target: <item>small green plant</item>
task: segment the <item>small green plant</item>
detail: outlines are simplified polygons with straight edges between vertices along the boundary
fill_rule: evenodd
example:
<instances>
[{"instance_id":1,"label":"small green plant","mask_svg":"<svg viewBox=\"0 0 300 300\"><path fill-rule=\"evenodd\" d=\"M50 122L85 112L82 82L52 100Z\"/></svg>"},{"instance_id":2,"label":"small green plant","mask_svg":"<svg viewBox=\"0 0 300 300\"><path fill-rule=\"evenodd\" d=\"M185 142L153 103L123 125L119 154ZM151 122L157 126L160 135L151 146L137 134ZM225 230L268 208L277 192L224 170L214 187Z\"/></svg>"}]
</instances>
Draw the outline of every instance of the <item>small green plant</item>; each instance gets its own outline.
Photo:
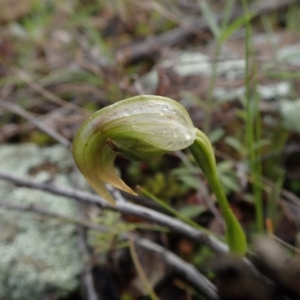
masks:
<instances>
[{"instance_id":1,"label":"small green plant","mask_svg":"<svg viewBox=\"0 0 300 300\"><path fill-rule=\"evenodd\" d=\"M247 244L244 232L229 205L225 194L218 178L214 153L211 143L205 134L194 126L186 110L177 102L169 98L145 95L127 99L104 108L95 113L82 124L75 137L73 145L73 153L76 164L81 172L96 191L111 204L116 205L105 185L107 183L128 193L134 194L136 193L121 180L114 167L114 160L119 153L130 159L138 161L148 160L171 151L176 151L189 148L196 162L202 170L216 196L220 208L226 224L226 238L231 252L242 255L246 253Z\"/></svg>"}]
</instances>

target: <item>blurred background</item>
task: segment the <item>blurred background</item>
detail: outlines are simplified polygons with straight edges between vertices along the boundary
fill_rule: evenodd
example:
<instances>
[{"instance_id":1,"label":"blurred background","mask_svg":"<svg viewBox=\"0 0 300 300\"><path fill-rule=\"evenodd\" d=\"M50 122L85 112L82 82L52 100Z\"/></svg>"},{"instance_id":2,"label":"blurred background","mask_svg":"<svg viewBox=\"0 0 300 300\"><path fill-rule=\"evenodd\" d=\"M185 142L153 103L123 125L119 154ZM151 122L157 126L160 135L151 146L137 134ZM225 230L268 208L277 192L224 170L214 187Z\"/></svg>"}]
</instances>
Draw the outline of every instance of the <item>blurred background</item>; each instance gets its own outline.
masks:
<instances>
[{"instance_id":1,"label":"blurred background","mask_svg":"<svg viewBox=\"0 0 300 300\"><path fill-rule=\"evenodd\" d=\"M169 97L178 101L188 110L195 125L208 135L216 152L218 173L233 210L250 239L257 233L266 233L287 247L291 253L299 253L300 187L300 3L296 0L239 1L229 0L165 0L161 1L117 0L110 1L98 0L0 0L0 300L79 300L188 299L210 299L205 292L194 286L155 252L133 245L128 233L144 238L175 254L184 262L199 269L217 284L210 272L201 269L202 264L214 252L211 248L155 222L148 222L139 216L102 209L98 206L74 201L62 193L58 195L44 191L43 185L93 192L75 167L70 149L73 138L81 123L94 112L117 101L140 94L153 94ZM139 193L139 197L124 199L190 222L190 226L201 226L216 236L223 237L224 224L214 198L202 173L196 168L189 152L179 151L147 162L135 163L118 156L116 165L124 181ZM147 297L149 285L155 295Z\"/></svg>"}]
</instances>

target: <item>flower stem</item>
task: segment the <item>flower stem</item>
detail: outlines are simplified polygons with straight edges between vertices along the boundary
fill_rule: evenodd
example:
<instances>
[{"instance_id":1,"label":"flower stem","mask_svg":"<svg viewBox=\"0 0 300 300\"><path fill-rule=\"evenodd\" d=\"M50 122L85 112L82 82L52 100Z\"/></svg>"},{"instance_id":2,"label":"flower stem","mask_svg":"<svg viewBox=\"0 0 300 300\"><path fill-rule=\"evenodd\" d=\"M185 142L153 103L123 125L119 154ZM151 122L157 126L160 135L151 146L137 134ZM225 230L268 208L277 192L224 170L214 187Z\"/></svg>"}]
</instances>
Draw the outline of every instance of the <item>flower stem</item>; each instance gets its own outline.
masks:
<instances>
[{"instance_id":1,"label":"flower stem","mask_svg":"<svg viewBox=\"0 0 300 300\"><path fill-rule=\"evenodd\" d=\"M226 238L231 252L236 254L243 255L246 253L247 247L247 243L246 239L245 234L239 222L236 218L228 203L228 201L218 178L217 174L215 158L212 146L208 138L204 133L197 129L196 138L193 144L189 148L197 163L204 173L210 185L210 186L216 197L226 225Z\"/></svg>"}]
</instances>

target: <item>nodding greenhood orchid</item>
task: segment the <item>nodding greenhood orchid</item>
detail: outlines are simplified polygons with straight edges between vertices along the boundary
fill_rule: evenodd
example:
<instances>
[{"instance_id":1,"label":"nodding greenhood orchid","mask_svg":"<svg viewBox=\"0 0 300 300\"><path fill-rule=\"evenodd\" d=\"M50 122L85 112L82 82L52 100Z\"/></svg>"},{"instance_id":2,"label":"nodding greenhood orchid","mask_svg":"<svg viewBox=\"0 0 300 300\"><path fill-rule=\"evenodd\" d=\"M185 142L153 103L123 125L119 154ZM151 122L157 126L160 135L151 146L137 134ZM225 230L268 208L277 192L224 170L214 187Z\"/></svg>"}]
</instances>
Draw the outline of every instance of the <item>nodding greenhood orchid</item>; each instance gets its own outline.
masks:
<instances>
[{"instance_id":1,"label":"nodding greenhood orchid","mask_svg":"<svg viewBox=\"0 0 300 300\"><path fill-rule=\"evenodd\" d=\"M239 223L236 219L229 206L216 175L215 159L212 147L206 135L195 127L187 111L177 102L169 98L149 95L144 95L123 100L97 111L82 124L75 137L73 144L73 156L80 171L95 190L113 206L115 203L105 184L105 182L121 190L131 194L136 193L124 183L117 173L114 167L114 161L119 152L129 159L138 161L149 160L170 151L182 150L189 147L197 163L203 171L217 197L227 228L227 237L230 248L236 253L244 254L246 250L246 240Z\"/></svg>"}]
</instances>

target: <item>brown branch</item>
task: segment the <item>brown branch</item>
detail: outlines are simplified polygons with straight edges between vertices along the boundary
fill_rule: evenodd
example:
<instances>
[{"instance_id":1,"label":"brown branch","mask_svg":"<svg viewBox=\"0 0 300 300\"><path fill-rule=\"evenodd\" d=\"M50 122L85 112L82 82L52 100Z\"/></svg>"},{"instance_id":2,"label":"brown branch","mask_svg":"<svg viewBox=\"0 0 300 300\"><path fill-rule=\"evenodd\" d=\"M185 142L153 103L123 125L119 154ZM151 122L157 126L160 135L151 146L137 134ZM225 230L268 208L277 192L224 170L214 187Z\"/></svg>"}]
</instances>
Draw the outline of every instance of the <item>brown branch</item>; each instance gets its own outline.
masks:
<instances>
[{"instance_id":1,"label":"brown branch","mask_svg":"<svg viewBox=\"0 0 300 300\"><path fill-rule=\"evenodd\" d=\"M65 108L66 109L71 109L75 111L80 111L84 113L85 113L89 112L87 110L70 102L68 102L62 99L56 95L50 92L46 89L40 85L31 78L29 73L24 70L23 70L12 68L12 71L24 82L30 87L37 92L47 99Z\"/></svg>"},{"instance_id":2,"label":"brown branch","mask_svg":"<svg viewBox=\"0 0 300 300\"><path fill-rule=\"evenodd\" d=\"M62 186L45 183L39 183L32 180L21 178L5 172L0 171L0 178L13 183L19 186L24 186L30 188L47 191L51 193L67 197L85 203L90 203L98 205L103 208L118 211L122 214L130 214L165 226L178 233L191 239L196 242L206 245L214 251L218 253L225 253L229 251L228 246L213 236L202 232L181 221L148 208L133 204L126 201L119 191L113 189L112 193L117 203L116 208L110 205L103 199L97 195L85 192L75 189Z\"/></svg>"},{"instance_id":3,"label":"brown branch","mask_svg":"<svg viewBox=\"0 0 300 300\"><path fill-rule=\"evenodd\" d=\"M194 29L193 31L189 29L181 27L176 28L153 37L149 37L142 41L137 42L133 44L122 46L121 48L117 49L115 55L118 62L125 65L137 62L137 61L148 58L152 58L158 54L161 49L168 47L173 47L184 42L195 35L195 32L204 32L209 30L209 26L204 17L199 17L196 22L192 23L189 27ZM255 2L250 8L250 13L254 15L255 18L271 12L282 9L291 4L299 2L299 0L270 0L268 1L263 1ZM230 20L233 21L244 13L242 9L235 9ZM216 20L219 24L221 21L221 16L217 16Z\"/></svg>"},{"instance_id":4,"label":"brown branch","mask_svg":"<svg viewBox=\"0 0 300 300\"><path fill-rule=\"evenodd\" d=\"M86 296L87 300L99 300L99 299L94 283L92 271L92 266L93 268L91 254L88 247L86 239L86 231L83 225L77 225L77 231L78 245L83 259L84 265L82 273L82 279L81 277L83 287L85 288ZM85 215L84 208L85 204L81 203L78 203L77 207L78 211L78 217L83 220L85 219ZM104 232L106 228L103 228ZM102 227L101 230L102 231Z\"/></svg>"},{"instance_id":5,"label":"brown branch","mask_svg":"<svg viewBox=\"0 0 300 300\"><path fill-rule=\"evenodd\" d=\"M45 217L58 219L62 221L62 222L75 224L84 227L100 232L106 232L105 228L99 225L89 222L88 221L84 219L80 219L68 216L53 212L50 211L32 204L25 205L13 203L10 201L0 201L0 207L8 210L25 212L37 214L37 215Z\"/></svg>"},{"instance_id":6,"label":"brown branch","mask_svg":"<svg viewBox=\"0 0 300 300\"><path fill-rule=\"evenodd\" d=\"M79 225L77 227L79 249L84 259L84 268L82 274L82 282L86 290L87 298L87 300L98 300L98 296L95 287L93 279L91 262L90 255L87 244L86 245L85 232L83 226ZM1 202L0 205L1 207Z\"/></svg>"},{"instance_id":7,"label":"brown branch","mask_svg":"<svg viewBox=\"0 0 300 300\"><path fill-rule=\"evenodd\" d=\"M142 283L146 290L148 295L149 295L151 300L159 300L159 299L148 279L140 262L135 246L135 244L131 235L128 236L129 248L132 260L138 275Z\"/></svg>"},{"instance_id":8,"label":"brown branch","mask_svg":"<svg viewBox=\"0 0 300 300\"><path fill-rule=\"evenodd\" d=\"M41 122L30 113L25 110L21 107L15 104L14 104L2 99L0 99L0 106L22 117L23 117L33 124L42 131L44 132L57 141L66 147L70 148L72 146L71 145L70 141L50 127Z\"/></svg>"},{"instance_id":9,"label":"brown branch","mask_svg":"<svg viewBox=\"0 0 300 300\"><path fill-rule=\"evenodd\" d=\"M217 300L218 298L216 291L216 287L203 275L192 265L184 261L179 257L170 251L156 244L149 240L141 238L138 236L130 233L130 236L138 246L153 252L157 253L166 263L169 266L185 278L189 284L200 291L204 292L209 298L213 300ZM28 205L14 204L10 202L6 201L0 201L0 207L9 210L33 213L44 216L61 220L64 222L72 223L93 230L101 232L107 232L106 228L97 224L92 223L84 219L80 219L67 216L52 212L38 207L34 205ZM129 234L122 234L123 237L127 239ZM95 299L94 296L89 299Z\"/></svg>"},{"instance_id":10,"label":"brown branch","mask_svg":"<svg viewBox=\"0 0 300 300\"><path fill-rule=\"evenodd\" d=\"M168 250L146 239L138 238L134 235L134 240L136 244L147 249L157 253L163 257L165 261L168 265L173 267L176 272L184 277L186 281L199 290L205 292L205 294L209 296L210 299L218 299L215 286L192 265L182 260L176 255Z\"/></svg>"}]
</instances>

